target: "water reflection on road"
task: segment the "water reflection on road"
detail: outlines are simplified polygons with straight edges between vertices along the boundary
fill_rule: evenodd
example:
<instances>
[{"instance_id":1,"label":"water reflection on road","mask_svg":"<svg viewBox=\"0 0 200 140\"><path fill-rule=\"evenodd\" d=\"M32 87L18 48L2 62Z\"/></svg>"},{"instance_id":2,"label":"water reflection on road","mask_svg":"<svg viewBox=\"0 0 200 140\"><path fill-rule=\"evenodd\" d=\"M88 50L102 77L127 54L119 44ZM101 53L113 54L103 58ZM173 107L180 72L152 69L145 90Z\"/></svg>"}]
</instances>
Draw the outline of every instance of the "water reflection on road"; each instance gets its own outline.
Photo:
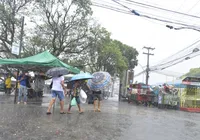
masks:
<instances>
[{"instance_id":1,"label":"water reflection on road","mask_svg":"<svg viewBox=\"0 0 200 140\"><path fill-rule=\"evenodd\" d=\"M170 140L168 139L177 140L196 140L200 139L200 135L199 131L200 127L200 114L184 112L172 110L160 110L156 108L149 108L141 106L137 106L123 102L118 103L117 101L110 99L103 101L102 112L98 113L93 112L93 106L86 104L82 105L85 111L84 114L79 114L76 107L72 107L72 114L67 114L63 115L59 114L59 104L57 103L54 109L53 114L48 116L45 114L49 100L50 100L49 95L47 95L37 102L35 99L29 101L27 105L13 105L13 96L6 96L0 95L0 111L1 109L0 118L0 139L4 140L28 140L26 139L35 140L62 140L66 139L73 140L92 140L96 139L101 140L145 140L143 139L152 140ZM65 106L67 109L68 99L67 97Z\"/></svg>"}]
</instances>

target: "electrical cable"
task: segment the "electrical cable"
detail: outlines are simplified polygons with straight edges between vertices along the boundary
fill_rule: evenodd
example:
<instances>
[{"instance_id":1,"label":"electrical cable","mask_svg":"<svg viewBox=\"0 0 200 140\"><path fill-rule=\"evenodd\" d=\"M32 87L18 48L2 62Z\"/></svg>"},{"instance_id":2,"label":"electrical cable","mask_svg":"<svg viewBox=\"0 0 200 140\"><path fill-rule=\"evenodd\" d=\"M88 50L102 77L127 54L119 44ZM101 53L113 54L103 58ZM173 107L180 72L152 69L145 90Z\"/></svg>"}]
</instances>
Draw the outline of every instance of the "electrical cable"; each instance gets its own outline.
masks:
<instances>
[{"instance_id":1,"label":"electrical cable","mask_svg":"<svg viewBox=\"0 0 200 140\"><path fill-rule=\"evenodd\" d=\"M195 7L197 6L195 5L199 5L198 4L200 1L200 0L196 2L187 12L188 13Z\"/></svg>"},{"instance_id":2,"label":"electrical cable","mask_svg":"<svg viewBox=\"0 0 200 140\"><path fill-rule=\"evenodd\" d=\"M177 65L177 64L182 62L186 60L184 59L182 60L181 60L171 65L164 67L159 70L162 70L168 68L172 66ZM200 55L200 53L198 54L194 55L196 56L190 57L193 58L197 56ZM158 70L160 69L155 69ZM151 70L154 71L156 70Z\"/></svg>"},{"instance_id":3,"label":"electrical cable","mask_svg":"<svg viewBox=\"0 0 200 140\"><path fill-rule=\"evenodd\" d=\"M141 5L146 6L157 9L170 12L182 15L190 17L192 17L200 19L200 17L198 16L193 15L180 12L179 12L172 10L167 9L160 7L155 6L143 3L134 1L132 0L124 0L127 1L137 4ZM114 1L116 0L111 0ZM120 1L122 0L118 0Z\"/></svg>"},{"instance_id":4,"label":"electrical cable","mask_svg":"<svg viewBox=\"0 0 200 140\"><path fill-rule=\"evenodd\" d=\"M92 5L97 7L106 9L110 10L121 13L130 15L134 15L128 11L118 8L106 5L101 5L97 3L93 3Z\"/></svg>"},{"instance_id":5,"label":"electrical cable","mask_svg":"<svg viewBox=\"0 0 200 140\"><path fill-rule=\"evenodd\" d=\"M148 14L146 15L143 15L139 13L143 13L137 10L137 13L136 10L130 10L132 9L120 3L115 0L112 0L113 2L118 3L118 4L132 12L134 15L147 18L154 20L157 20L163 22L169 23L176 24L184 26L191 26L193 25L185 24L181 21L177 22L179 21L173 22L175 21L164 20L167 18L163 19L162 19L154 17L146 16L149 15L151 14L146 13ZM154 15L152 15L151 13L152 16L156 16Z\"/></svg>"},{"instance_id":6,"label":"electrical cable","mask_svg":"<svg viewBox=\"0 0 200 140\"><path fill-rule=\"evenodd\" d=\"M167 63L164 61L169 60L167 62L175 61L175 59L174 59L170 61L169 59L174 57L174 56L178 55L184 51L194 46L195 47L197 47L193 45L197 44L198 46L197 42L198 44L200 41L200 39L196 41L187 47L186 47L178 52L166 58L160 62L158 62L160 63L151 67L159 66L160 64ZM185 58L186 55L187 54L183 54ZM190 52L191 52L191 51L190 50Z\"/></svg>"},{"instance_id":7,"label":"electrical cable","mask_svg":"<svg viewBox=\"0 0 200 140\"><path fill-rule=\"evenodd\" d=\"M95 5L97 6L108 9L115 11L119 11L118 12L127 14L131 15L135 14L133 15L141 16L152 19L166 22L166 20L158 19L157 18L144 15L140 15L139 13L133 13L133 9L132 11L131 8L128 7L123 5L124 4L120 4L120 5L129 10L130 11L128 11L114 7L106 5L103 5L98 3L98 4ZM160 67L162 68L159 69L164 69L177 64L183 61L184 61L186 60L181 58L183 58L183 56L175 59L176 61L177 62L173 61L173 64L172 62L171 64L172 60L163 64L161 65L157 65L158 68L158 66ZM176 23L175 23L171 21L167 21L167 22L175 24L178 24ZM184 57L191 55L193 53L189 53L191 54L184 55ZM191 26L192 25L182 24L181 25L187 26ZM160 66L162 66L163 65L168 65L164 67L162 67ZM141 74L142 74L146 71L142 71ZM113 0L111 0L115 2L117 1ZM199 55L198 53L196 56ZM192 58L195 57L194 55ZM131 11L131 13L128 12ZM177 23L179 24L181 23ZM180 60L181 59L183 60Z\"/></svg>"},{"instance_id":8,"label":"electrical cable","mask_svg":"<svg viewBox=\"0 0 200 140\"><path fill-rule=\"evenodd\" d=\"M168 23L180 25L185 26L193 26L186 23L185 22L185 25L183 21L175 21L177 22L169 21L174 19L167 20L163 20L167 18L163 17L156 18L156 15L148 14L150 13L146 13L144 14L155 16L153 17L152 17L144 15L139 15L139 16L147 18L153 20L155 20ZM136 15L136 14L132 12L134 11L136 10L132 10L132 11L131 10L129 7L125 6L122 4L119 4L122 6L123 5L123 8L125 8L129 10L129 12L130 10L132 14L132 15ZM105 5L108 6L113 7L111 8L107 8L108 9L115 11L119 11L118 12L120 11L113 8L115 8L117 8L109 5ZM100 3L97 3L100 5L94 5L96 6L103 7L101 8L105 8L107 7L103 6L99 6L104 4ZM115 2L117 1L113 0L111 1ZM143 13L143 12L138 11L138 12ZM160 18L165 18L163 19L158 19ZM193 28L198 28L194 26ZM125 14L127 14L126 11ZM117 3L118 5L118 2ZM123 12L124 14L124 11Z\"/></svg>"}]
</instances>

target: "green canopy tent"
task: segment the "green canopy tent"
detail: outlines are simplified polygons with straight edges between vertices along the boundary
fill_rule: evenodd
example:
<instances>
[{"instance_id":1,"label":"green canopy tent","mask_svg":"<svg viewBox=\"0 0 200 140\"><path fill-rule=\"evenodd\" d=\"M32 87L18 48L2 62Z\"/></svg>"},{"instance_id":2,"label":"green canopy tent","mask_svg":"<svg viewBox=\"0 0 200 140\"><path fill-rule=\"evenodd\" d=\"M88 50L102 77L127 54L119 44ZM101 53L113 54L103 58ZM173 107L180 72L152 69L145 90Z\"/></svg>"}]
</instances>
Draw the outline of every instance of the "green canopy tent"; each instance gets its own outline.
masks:
<instances>
[{"instance_id":1,"label":"green canopy tent","mask_svg":"<svg viewBox=\"0 0 200 140\"><path fill-rule=\"evenodd\" d=\"M74 74L80 73L80 70L71 66L66 64L57 58L47 51L45 51L36 55L24 58L16 59L0 59L0 65L7 65L8 67L19 68L27 70L36 71L40 71L44 72L48 69L52 67L64 67L68 69L71 73L76 73Z\"/></svg>"}]
</instances>

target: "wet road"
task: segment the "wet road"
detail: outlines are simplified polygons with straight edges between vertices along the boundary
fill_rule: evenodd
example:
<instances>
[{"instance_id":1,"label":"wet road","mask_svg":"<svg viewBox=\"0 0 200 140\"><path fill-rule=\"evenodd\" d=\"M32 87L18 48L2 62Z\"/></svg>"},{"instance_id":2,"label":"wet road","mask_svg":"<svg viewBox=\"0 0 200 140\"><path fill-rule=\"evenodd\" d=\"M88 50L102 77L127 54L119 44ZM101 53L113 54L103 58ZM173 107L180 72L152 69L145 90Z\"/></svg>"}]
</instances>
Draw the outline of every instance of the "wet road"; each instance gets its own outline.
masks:
<instances>
[{"instance_id":1,"label":"wet road","mask_svg":"<svg viewBox=\"0 0 200 140\"><path fill-rule=\"evenodd\" d=\"M96 139L101 140L200 140L200 114L169 110L160 110L156 108L148 108L141 106L137 106L123 102L119 103L113 99L111 100L103 101L102 111L101 113L93 112L93 105L83 104L84 114L79 114L76 107L72 107L72 114L67 114L63 115L59 114L59 107L57 103L52 115L48 116L45 114L50 97L46 96L40 101L30 100L27 105L13 105L13 96L8 96L0 95L0 111L1 109L0 118L0 140L69 140L92 140ZM68 99L66 99L66 104L67 104ZM67 105L64 107L67 108Z\"/></svg>"}]
</instances>

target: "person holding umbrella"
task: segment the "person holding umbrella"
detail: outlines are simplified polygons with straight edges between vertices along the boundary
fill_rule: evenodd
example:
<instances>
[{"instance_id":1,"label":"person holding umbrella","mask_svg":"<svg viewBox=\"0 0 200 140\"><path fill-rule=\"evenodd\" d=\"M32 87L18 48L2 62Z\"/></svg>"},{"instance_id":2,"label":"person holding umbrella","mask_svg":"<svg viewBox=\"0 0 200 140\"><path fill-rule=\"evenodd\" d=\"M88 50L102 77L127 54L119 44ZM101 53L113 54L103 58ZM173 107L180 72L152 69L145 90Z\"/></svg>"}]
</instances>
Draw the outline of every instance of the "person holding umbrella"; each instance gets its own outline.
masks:
<instances>
[{"instance_id":1,"label":"person holding umbrella","mask_svg":"<svg viewBox=\"0 0 200 140\"><path fill-rule=\"evenodd\" d=\"M79 111L80 114L83 113L83 112L80 105L80 96L79 98L81 87L81 81L77 80L72 82L75 82L73 83L73 87L70 92L71 96L71 100L69 105L67 113L70 114L72 113L70 112L71 110L72 105L71 104L72 99L75 98Z\"/></svg>"},{"instance_id":2,"label":"person holding umbrella","mask_svg":"<svg viewBox=\"0 0 200 140\"><path fill-rule=\"evenodd\" d=\"M101 90L102 90L110 86L112 81L111 79L111 75L107 72L96 72L92 74L93 78L88 80L87 84L91 91L93 91L94 101L94 111L97 112L95 111L101 112L100 107L102 98L101 100ZM96 109L97 99L98 101L98 109Z\"/></svg>"},{"instance_id":3,"label":"person holding umbrella","mask_svg":"<svg viewBox=\"0 0 200 140\"><path fill-rule=\"evenodd\" d=\"M64 94L66 94L66 89L64 85L64 76L62 76L68 73L67 69L63 68L53 68L47 71L47 75L53 76L52 77L52 87L51 91L52 95L52 98L49 104L48 109L46 114L49 115L51 114L51 109L53 104L55 103L56 97L58 97L60 101L60 114L66 114L66 112L64 112Z\"/></svg>"},{"instance_id":4,"label":"person holding umbrella","mask_svg":"<svg viewBox=\"0 0 200 140\"><path fill-rule=\"evenodd\" d=\"M101 99L102 101L101 94L101 90L97 91L92 91L94 100L94 104L93 102L94 106L94 112L101 112L100 108L101 104ZM98 103L98 109L96 109L97 101Z\"/></svg>"},{"instance_id":5,"label":"person holding umbrella","mask_svg":"<svg viewBox=\"0 0 200 140\"><path fill-rule=\"evenodd\" d=\"M79 111L80 114L83 113L83 112L80 106L80 97L79 97L81 89L81 82L83 82L88 79L92 79L93 77L91 74L87 73L79 73L81 74L77 74L72 77L70 81L72 85L72 88L70 92L71 94L71 100L72 102L73 98L75 98ZM72 113L70 111L72 106L71 103L70 101L69 107L67 113L70 114Z\"/></svg>"},{"instance_id":6,"label":"person holding umbrella","mask_svg":"<svg viewBox=\"0 0 200 140\"><path fill-rule=\"evenodd\" d=\"M53 82L51 91L52 95L52 98L49 104L47 112L47 115L50 115L51 113L51 109L53 104L55 103L56 97L58 97L60 101L60 114L67 114L64 111L64 95L65 93L66 95L66 89L64 85L64 76L60 75L58 77L54 77L52 78L52 82ZM64 92L63 94L63 89L64 91Z\"/></svg>"}]
</instances>

